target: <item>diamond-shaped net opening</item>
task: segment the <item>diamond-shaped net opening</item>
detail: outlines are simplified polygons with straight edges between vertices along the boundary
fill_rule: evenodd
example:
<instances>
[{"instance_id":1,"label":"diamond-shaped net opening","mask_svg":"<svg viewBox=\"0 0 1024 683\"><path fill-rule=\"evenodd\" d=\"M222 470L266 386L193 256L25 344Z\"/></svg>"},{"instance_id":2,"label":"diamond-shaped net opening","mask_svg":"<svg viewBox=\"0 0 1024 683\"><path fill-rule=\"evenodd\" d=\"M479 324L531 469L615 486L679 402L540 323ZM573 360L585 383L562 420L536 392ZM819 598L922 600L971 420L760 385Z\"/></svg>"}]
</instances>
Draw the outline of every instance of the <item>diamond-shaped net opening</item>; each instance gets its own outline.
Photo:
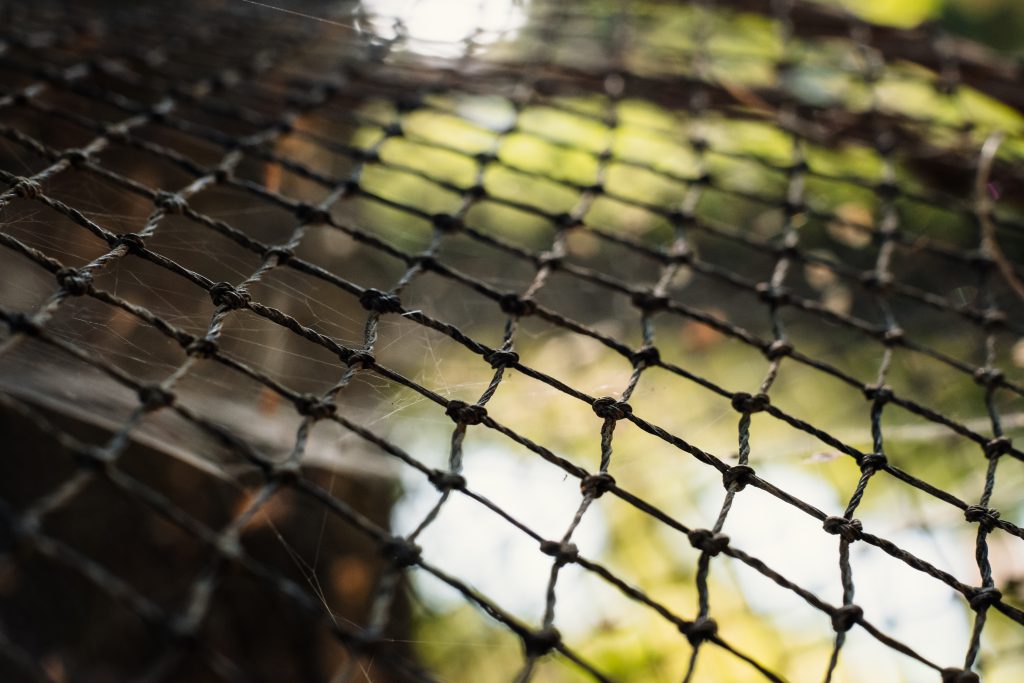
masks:
<instances>
[{"instance_id":1,"label":"diamond-shaped net opening","mask_svg":"<svg viewBox=\"0 0 1024 683\"><path fill-rule=\"evenodd\" d=\"M643 681L1017 681L1024 671L1022 515L1024 396L1024 123L1020 65L894 9L906 27L869 23L886 17L803 0L561 3L554 0L121 3L0 3L0 672L4 680Z\"/></svg>"}]
</instances>

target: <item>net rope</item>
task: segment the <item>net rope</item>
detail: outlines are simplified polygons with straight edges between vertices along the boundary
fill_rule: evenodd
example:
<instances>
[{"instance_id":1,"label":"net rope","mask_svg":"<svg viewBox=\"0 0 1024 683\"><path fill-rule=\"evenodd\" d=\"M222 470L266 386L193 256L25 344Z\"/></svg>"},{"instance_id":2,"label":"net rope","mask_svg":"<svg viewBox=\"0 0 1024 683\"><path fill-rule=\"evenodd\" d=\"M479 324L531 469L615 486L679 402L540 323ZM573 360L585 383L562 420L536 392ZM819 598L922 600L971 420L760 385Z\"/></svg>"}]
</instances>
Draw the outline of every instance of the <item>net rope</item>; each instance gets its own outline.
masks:
<instances>
[{"instance_id":1,"label":"net rope","mask_svg":"<svg viewBox=\"0 0 1024 683\"><path fill-rule=\"evenodd\" d=\"M0 91L0 108L74 126L89 138L74 148L57 148L16 125L0 122L0 135L12 149L46 162L27 176L0 166L0 209L22 199L102 240L106 252L75 268L4 229L0 213L0 246L54 278L52 295L34 311L0 307L9 335L0 341L0 356L31 341L96 370L138 395L137 407L103 444L88 443L60 428L30 402L3 390L0 403L44 431L78 463L74 473L23 508L0 501L11 559L28 550L68 567L165 636L166 648L142 680L169 680L184 658L196 656L221 680L245 680L245 672L201 638L202 626L226 571L243 571L323 625L348 651L384 658L407 680L434 680L430 672L395 649L385 634L404 575L413 570L434 576L522 640L524 658L510 680L529 681L546 656L563 657L600 682L613 679L564 641L557 627L559 577L569 564L584 569L674 625L691 647L688 682L705 647L726 650L767 681L788 679L751 655L717 622L707 582L724 555L790 592L830 619L836 635L824 679L831 681L849 631L856 628L930 669L945 683L974 682L987 617L993 610L1024 626L1024 613L996 587L987 539L995 533L1024 538L1021 527L990 507L1000 462L1024 458L1003 428L998 401L1020 401L1024 388L998 368L997 343L1024 334L1016 296L1024 271L1001 247L1024 236L1024 221L996 205L992 182L1021 183L1021 167L1000 156L1002 145L1020 142L1020 134L926 119L884 108L874 87L894 62L909 59L929 69L914 76L948 97L969 86L1012 105L1020 67L967 50L939 30L878 28L825 6L805 2L695 2L698 17L723 11L759 13L772 21L785 57L770 66L782 81L810 40L852 41L861 57L854 73L869 93L866 109L855 113L803 101L781 86L732 86L715 76L715 60L762 59L739 50L710 56L714 32L695 21L685 76L631 74L624 31L611 28L600 44L607 66L597 71L566 64L554 47L570 41L593 7L538 3L545 19L527 30L538 45L522 61L477 60L489 40L488 28L475 31L439 69L401 56L412 37L397 17L389 38L351 30L371 18L361 5L330 15L313 2L298 16L244 3L216 3L172 20L155 4L99 14L51 3L8 4L0 33L0 70L10 79ZM46 531L46 521L99 477L204 543L209 559L182 604L170 612L97 561ZM374 589L370 619L362 626L334 621L311 591L250 556L240 543L248 523L284 489L307 499L378 545L388 562ZM416 541L455 496L467 497L532 539L552 562L542 617L530 624L425 557ZM262 473L263 481L226 526L210 527L118 464L141 422L158 410L174 412ZM958 662L930 660L868 620L857 603L850 547L866 543L962 596L974 614L969 646ZM334 422L436 486L436 502L410 534L397 536L303 474L309 433L319 421ZM609 495L645 514L698 550L696 609L660 600L579 550L573 536L596 500ZM580 481L580 505L562 537L545 538L483 495L463 473L465 439L472 430L490 430ZM698 173L690 177L615 154L621 101L646 97L695 120L713 114L769 122L789 138L787 163L743 151L720 150L698 134L686 140ZM752 487L809 516L837 538L843 600L830 603L733 544L725 530L735 499ZM885 476L958 510L977 530L978 586L969 584L860 524L857 509L873 482ZM719 513L710 529L692 526L616 483L616 428L626 422L721 474L724 489ZM287 458L270 458L247 438L178 399L175 387L200 364L217 364L254 381L294 407L301 421ZM759 476L751 450L759 413L806 434L855 461L861 473L844 510L823 510ZM487 408L512 370L591 407L599 421L600 451L587 468L499 422ZM185 359L158 382L143 379L52 330L49 321L79 296L118 309L181 347ZM412 390L453 421L447 467L438 469L337 408L336 400L357 377L368 375ZM447 336L494 372L475 402L456 400L378 361L380 322L394 316ZM893 465L886 456L882 415L899 409L976 445L984 487L969 501ZM735 463L645 418L629 402L643 377L654 368L696 385L730 404L737 414ZM259 317L337 358L335 381L323 394L305 394L220 347L223 330L241 310ZM593 340L627 360L633 371L617 396L592 396L530 365L516 351L526 317ZM772 386L792 363L861 391L870 410L871 449L866 451L772 403ZM522 113L535 105L592 121L606 130L604 147L589 149L533 128L528 134L555 148L586 154L594 162L596 181L587 185L504 161L501 144L521 130ZM668 317L698 323L765 356L768 372L744 387L728 387L659 355L655 320ZM279 269L290 269L355 298L365 312L363 340L351 345L254 295L260 282ZM208 297L215 309L200 335L95 281L127 257L141 259L178 277L181 287ZM460 116L431 94L499 95L515 110L511 125L494 130L490 149L478 153L404 130L401 116L415 111ZM927 396L893 389L887 379L896 352L926 357L980 384L989 424L966 423L931 406ZM240 282L217 282L149 246L170 216L217 233L258 259L258 266ZM489 300L506 317L500 345L488 346L447 320L403 303L405 290L428 274ZM634 346L539 301L555 274L629 300L639 316L641 345ZM402 265L403 273L386 289L367 286L298 255L303 240L313 230L334 230ZM152 204L151 214L133 232L114 230L47 190L55 178L89 176ZM793 310L883 350L879 366L854 374L790 341L785 314ZM203 213L196 200L213 188L226 188L291 214L290 234L275 243L257 240L240 223ZM953 324L984 333L980 362L956 357L902 331L893 301L946 313ZM770 318L771 335L762 335L672 293L672 284L684 270L751 298ZM535 270L527 287L511 292L445 262L442 246L458 235ZM431 223L432 237L424 250L407 250L335 210L359 198ZM965 303L897 278L892 259L920 252L976 277L978 297ZM567 258L567 239L580 231L646 259L656 274L650 288ZM835 121L839 137L871 147L881 158L881 181L820 169L806 155ZM802 245L801 226L811 219L864 234L878 247L875 263L867 272ZM484 200L545 221L552 227L549 246L538 251L473 225L470 211ZM838 311L788 286L793 270L806 266L823 268L873 301L877 315ZM456 211L438 213L364 187L366 169L381 167L417 178L460 199ZM708 191L782 212L782 228L769 239L700 214L697 206ZM658 245L598 225L587 217L596 201L609 201L667 220L672 238ZM901 201L940 208L977 226L977 245L970 250L916 230L901 219ZM461 185L381 152L393 140L462 157L476 165L474 182ZM565 212L505 195L485 175L496 166L559 186L577 198ZM879 197L877 224L859 222L813 202L814 181L843 183ZM652 204L608 186L612 163L650 174L686 187L670 206ZM114 147L176 167L192 178L184 186L165 188L103 163L103 154ZM719 239L737 251L771 256L770 275L763 281L702 257L692 240L701 235ZM895 169L910 154L937 168L969 169L971 191L965 195L938 184L903 187ZM247 158L274 165L323 189L323 200L311 203L235 172ZM752 164L781 178L782 195L739 187L711 171L711 156ZM300 122L316 112L381 133L368 147L339 141ZM218 149L212 164L139 134L156 125ZM286 138L349 160L352 172L342 175L281 151ZM29 676L50 680L13 632L0 627L0 652ZM400 114L386 123L349 104L365 98L390 100ZM60 103L53 93L80 98L110 113L106 119ZM600 109L572 108L563 94L598 93ZM626 4L607 11L610 25L622 27L632 10ZM939 134L972 146L942 149L928 141ZM326 34L341 56L328 64L320 51ZM337 680L358 675L350 659ZM652 135L678 134L650 125Z\"/></svg>"}]
</instances>

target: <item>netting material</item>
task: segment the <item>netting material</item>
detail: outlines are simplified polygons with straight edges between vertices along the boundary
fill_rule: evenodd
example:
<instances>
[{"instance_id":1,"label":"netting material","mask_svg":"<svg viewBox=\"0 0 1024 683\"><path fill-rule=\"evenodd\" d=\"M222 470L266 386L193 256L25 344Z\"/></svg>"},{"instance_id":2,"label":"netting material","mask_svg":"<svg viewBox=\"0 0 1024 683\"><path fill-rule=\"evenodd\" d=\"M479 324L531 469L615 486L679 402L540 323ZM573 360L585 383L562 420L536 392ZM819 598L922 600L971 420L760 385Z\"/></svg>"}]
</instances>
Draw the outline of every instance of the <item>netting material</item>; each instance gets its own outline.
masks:
<instances>
[{"instance_id":1,"label":"netting material","mask_svg":"<svg viewBox=\"0 0 1024 683\"><path fill-rule=\"evenodd\" d=\"M518 679L528 680L539 658L555 650L601 681L608 677L563 642L554 626L559 572L570 563L587 569L675 624L693 647L691 670L704 643L727 649L772 680L781 679L718 632L706 584L716 556L726 555L750 567L830 617L836 633L830 675L849 629L855 626L956 682L972 680L986 617L991 608L1022 624L1024 615L997 591L986 552L989 533L1020 535L1022 529L988 508L1000 459L1024 457L1003 433L994 397L1001 391L1020 397L1024 389L997 370L995 337L1006 329L1020 335L1020 325L996 305L995 289L1018 287L1019 269L1002 254L997 233L1020 230L1013 218L992 213L989 193L1000 137L986 135L972 160L973 201L953 202L943 191L902 189L896 181L893 158L914 143L896 142L895 126L944 126L870 109L846 135L864 135L884 159L882 182L861 184L883 198L877 229L808 206L806 179L823 175L805 160L804 141L815 139L814 122L795 100L772 101L768 93L722 89L695 51L694 77L669 94L623 69L609 68L601 78L567 69L551 77L558 61L535 52L524 65L501 65L476 72L442 71L438 82L386 57L404 39L401 31L348 58L345 82L323 77L323 65L303 76L277 70L291 49L302 51L324 27L308 22L230 10L226 18L211 18L212 34L181 35L208 50L232 45L219 31L244 37L273 30L272 51L252 55L243 41L222 57L227 66L182 75L171 58L112 43L104 59L67 62L80 35L11 35L2 68L32 82L3 95L0 105L62 119L95 136L73 149L58 149L11 125L0 127L0 135L46 163L27 176L0 169L7 203L17 198L45 205L104 242L107 252L76 269L3 231L2 245L53 274L59 287L45 305L31 312L0 309L11 333L4 350L31 338L99 370L138 394L139 406L109 442L97 448L58 432L57 440L79 460L79 472L25 509L6 514L18 543L74 568L168 636L169 648L146 675L153 679L170 676L191 645L221 678L242 677L235 665L195 640L224 565L237 564L310 612L311 619L324 614L310 593L247 558L237 539L248 521L282 488L309 497L380 545L390 563L376 591L372 622L360 628L324 622L348 648L387 657L388 644L380 638L401 572L412 567L433 574L521 637L526 658ZM606 111L591 116L614 131L617 105L626 96L679 99L690 115L698 116L737 96L782 107L777 122L792 139L791 163L771 167L785 178L783 200L729 187L704 168L710 145L697 137L690 141L700 172L691 178L643 167L688 185L674 209L650 205L610 189L606 174L615 157L612 142L596 152L597 181L586 186L557 180L580 197L567 213L497 196L483 175L490 165L503 163L496 149L473 156L478 176L468 187L438 179L428 172L380 159L384 142L407 135L398 121L386 126L376 144L363 148L342 144L295 125L297 118L341 98L378 96L395 101L407 112L430 108L426 92L506 92L517 111L549 98L561 88L604 93ZM213 560L177 614L168 614L103 567L42 531L42 521L71 500L92 477L103 477L208 543ZM220 530L198 525L170 501L118 469L118 455L146 414L173 410L265 474L265 480L244 510ZM553 561L544 618L531 626L422 557L415 539L454 494L470 496L528 534ZM849 546L866 542L957 591L977 613L963 669L926 659L869 622L855 602ZM309 430L320 419L336 422L428 478L439 489L438 503L413 534L399 539L302 475L300 467ZM696 579L700 598L695 617L686 617L577 551L572 535L590 506L603 495L613 495L676 530L701 552ZM580 481L582 497L576 517L560 539L545 539L478 494L462 475L463 441L469 427L494 429ZM824 531L838 536L843 604L830 604L732 545L723 531L734 497L753 486L821 521ZM970 585L859 525L855 512L872 479L884 473L964 511L966 521L978 525L979 586ZM624 420L721 472L726 491L718 518L710 529L694 528L615 484L614 431ZM197 363L215 362L249 377L292 404L303 419L290 458L271 460L236 433L177 401L174 387ZM751 415L763 412L855 459L862 473L845 511L831 515L758 477L750 459ZM188 356L166 378L151 384L49 332L46 321L68 300L82 295L121 309L175 342ZM601 454L595 468L584 468L493 419L486 407L511 369L590 405L600 420ZM419 393L455 422L448 468L438 471L335 409L334 400L359 374L370 373ZM884 454L882 415L891 404L974 440L988 467L978 500L965 501L890 464ZM375 359L379 320L396 315L452 338L494 369L493 378L475 403L447 398ZM717 393L738 412L738 461L734 465L634 413L629 401L648 368L659 368ZM296 392L266 371L220 350L217 340L230 317L243 309L326 349L341 361L336 383L320 396ZM515 349L520 318L534 317L600 342L629 361L634 371L618 397L588 395L522 362ZM872 452L865 452L773 405L768 395L781 367L793 361L863 390L871 409ZM653 319L663 314L695 320L764 354L770 362L767 377L750 393L728 389L658 354ZM291 268L354 296L367 314L363 344L350 346L251 295L250 289L277 268ZM205 332L191 333L140 305L93 284L98 273L128 255L148 261L205 291L215 308ZM891 357L898 348L921 353L972 377L984 388L990 428L983 433L885 385ZM259 266L242 283L217 282L146 246L168 216L179 216L219 233L259 258ZM633 347L536 301L556 271L626 296L641 315L642 345ZM491 300L508 317L500 345L486 346L448 322L402 304L403 291L425 273L445 278ZM866 382L788 342L781 312L793 307L885 345L877 375ZM387 289L361 285L295 254L311 226L329 226L403 263L404 273ZM130 233L111 230L46 192L46 182L64 173L92 174L154 204L144 226ZM925 345L902 332L887 303L894 296L948 312L985 332L985 359L977 366ZM755 295L772 318L769 338L669 296L669 286L682 268ZM289 235L266 243L193 207L196 196L217 185L244 192L295 217ZM889 261L901 247L927 251L978 274L980 302L964 305L893 278ZM872 293L884 323L837 312L784 287L791 267L802 262L823 266ZM444 263L440 247L453 235L469 236L537 269L526 289L508 292ZM660 263L654 287L642 287L565 259L566 239L581 229ZM434 233L426 250L411 252L336 216L332 209L358 196L431 222ZM876 264L866 274L804 250L798 224L809 216L869 232L879 245ZM697 206L708 187L782 210L783 229L767 242L696 217ZM368 191L360 181L369 164L405 170L459 195L459 209L439 214ZM895 201L910 198L977 218L978 250L966 251L920 235L901 223ZM487 199L550 221L554 237L545 251L527 249L467 224L470 209ZM586 224L587 211L602 197L641 207L671 223L674 238L660 249ZM760 282L699 257L688 245L695 232L708 232L751 250L771 249L774 262L769 279ZM175 191L160 189L96 161L113 144L169 162L195 178ZM326 189L319 202L304 201L234 173L247 156L273 163ZM221 147L221 157L203 164L171 148L136 137L136 130L156 123ZM349 159L352 174L342 176L284 156L274 147L292 135ZM953 91L984 64L964 68L942 40L931 45L940 87ZM42 100L47 89L74 94L121 114L105 121ZM149 29L163 39L166 27L144 10L117 18L111 36ZM243 135L175 116L178 102L251 131ZM573 10L553 10L539 42L557 46L560 26L572 24ZM775 7L785 41L801 23L787 23L787 6ZM17 399L3 393L3 403L33 419L43 419ZM392 657L410 681L430 674ZM32 670L10 633L2 647ZM842 23L873 56L861 24ZM865 58L865 83L881 66ZM234 92L264 89L256 102ZM1011 186L1015 171L1004 163L999 169ZM470 63L476 41L468 40L463 59ZM613 36L607 49L613 63L619 50ZM755 155L741 155L745 161L772 166ZM297 92L278 91L277 87L290 80Z\"/></svg>"}]
</instances>

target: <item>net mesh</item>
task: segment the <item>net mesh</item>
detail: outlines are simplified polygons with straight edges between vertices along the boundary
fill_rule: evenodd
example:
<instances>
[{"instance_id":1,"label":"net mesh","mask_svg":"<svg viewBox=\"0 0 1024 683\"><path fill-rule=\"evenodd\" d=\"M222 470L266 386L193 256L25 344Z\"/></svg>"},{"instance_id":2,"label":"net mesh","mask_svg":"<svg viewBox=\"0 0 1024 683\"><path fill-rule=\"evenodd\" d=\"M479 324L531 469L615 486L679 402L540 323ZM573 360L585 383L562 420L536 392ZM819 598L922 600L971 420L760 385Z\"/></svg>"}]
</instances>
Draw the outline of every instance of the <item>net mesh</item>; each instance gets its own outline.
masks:
<instances>
[{"instance_id":1,"label":"net mesh","mask_svg":"<svg viewBox=\"0 0 1024 683\"><path fill-rule=\"evenodd\" d=\"M46 680L132 675L148 681L304 676L309 680L433 680L436 673L408 641L411 573L456 593L522 645L514 664L474 680L561 680L545 666L563 660L585 681L630 678L592 637L568 635L559 596L584 574L678 632L644 647L685 653L682 669L655 669L667 680L839 680L847 639L872 639L900 657L909 679L967 683L988 667L1012 680L1024 639L1016 578L1021 568L1019 413L1024 222L1020 214L1020 67L926 25L908 30L874 25L834 7L803 2L563 3L533 1L399 10L385 3L6 4L0 34L0 317L9 483L3 487L0 657L12 677ZM461 519L487 515L528 543L546 569L539 614L504 604L423 540L454 504ZM917 622L914 641L858 604L856 552L865 546L950 595L934 607L970 615L957 651L928 649L945 622ZM786 655L734 619L737 590L715 592L715 574L752 576L757 592L781 593L811 611L829 643L812 665ZM471 460L508 447L580 491L559 490L572 509L540 532L504 500L531 500L533 480L510 473L490 494L477 489ZM641 570L578 540L602 505L630 510L630 534L682 554L669 558L694 595L663 589ZM917 523L971 535L947 566L913 537L891 535L857 518L864 499L892 500L913 488ZM752 551L732 510L756 495L756 516L776 505L812 521L799 533L760 528L757 537L801 565L822 554L833 571L811 587ZM341 588L367 584L346 617L293 557L282 560L268 549L309 537L317 550L370 558L339 580ZM766 474L789 451L826 450L845 498L832 507L804 487ZM229 615L295 629L280 655L308 669L275 669ZM433 486L429 501L401 531L390 518L396 479ZM492 574L516 574L522 555L487 565L476 539L449 520L444 535ZM157 477L133 450L141 440L189 465ZM681 479L715 495L707 517L678 501ZM100 645L129 623L148 640L115 655ZM729 446L694 422L732 413ZM306 507L312 515L286 532L280 508ZM952 481L922 467L922 460L956 462ZM124 517L159 517L162 544L152 526L128 529ZM69 604L39 606L66 581ZM14 455L18 433L31 445Z\"/></svg>"}]
</instances>

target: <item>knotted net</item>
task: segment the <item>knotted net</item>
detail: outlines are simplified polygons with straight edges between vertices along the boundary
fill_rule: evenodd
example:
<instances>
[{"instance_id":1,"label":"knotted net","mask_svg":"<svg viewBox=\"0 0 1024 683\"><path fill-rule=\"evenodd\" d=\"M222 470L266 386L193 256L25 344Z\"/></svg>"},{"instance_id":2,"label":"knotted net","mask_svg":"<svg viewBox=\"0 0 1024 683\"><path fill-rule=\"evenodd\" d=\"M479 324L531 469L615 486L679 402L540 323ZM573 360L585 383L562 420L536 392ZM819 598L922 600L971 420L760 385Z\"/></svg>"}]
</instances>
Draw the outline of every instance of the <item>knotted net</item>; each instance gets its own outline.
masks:
<instances>
[{"instance_id":1,"label":"knotted net","mask_svg":"<svg viewBox=\"0 0 1024 683\"><path fill-rule=\"evenodd\" d=\"M1017 680L1024 668L1021 451L1012 438L1024 425L1022 127L1020 65L926 24L901 29L813 2L298 2L282 5L227 1L163 3L6 3L0 12L0 389L4 450L0 488L0 668L6 680L709 680Z\"/></svg>"}]
</instances>

